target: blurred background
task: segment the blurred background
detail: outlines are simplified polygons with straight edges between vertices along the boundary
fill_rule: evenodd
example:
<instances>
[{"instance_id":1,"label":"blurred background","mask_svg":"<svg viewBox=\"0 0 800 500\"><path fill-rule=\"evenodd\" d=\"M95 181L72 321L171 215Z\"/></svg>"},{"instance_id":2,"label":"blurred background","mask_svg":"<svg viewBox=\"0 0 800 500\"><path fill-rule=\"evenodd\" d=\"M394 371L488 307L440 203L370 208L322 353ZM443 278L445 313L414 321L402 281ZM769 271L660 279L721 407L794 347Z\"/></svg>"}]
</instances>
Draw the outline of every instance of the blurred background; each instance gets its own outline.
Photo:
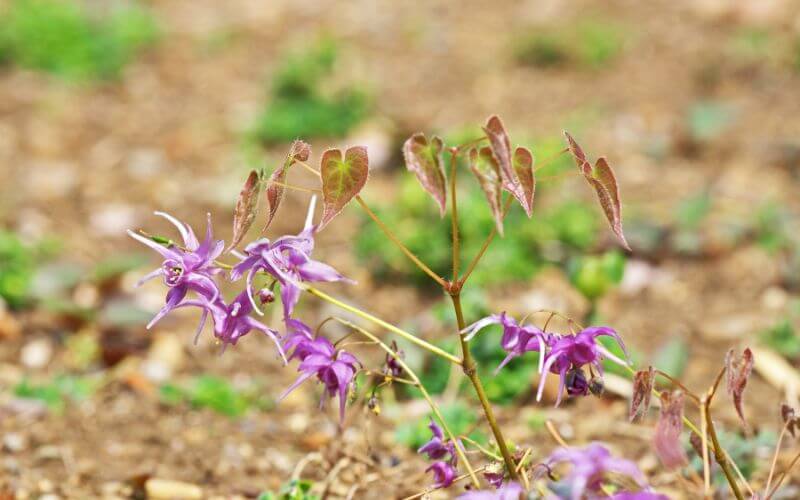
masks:
<instances>
[{"instance_id":1,"label":"blurred background","mask_svg":"<svg viewBox=\"0 0 800 500\"><path fill-rule=\"evenodd\" d=\"M230 240L233 205L249 169L279 165L292 139L303 138L313 146L312 165L326 147L367 144L373 172L363 196L394 231L435 270L445 273L449 263L449 221L440 221L435 205L404 169L399 147L414 132L438 133L451 145L474 140L490 113L502 116L514 142L531 147L537 159L556 158L539 172L533 220L516 207L507 218L505 238L496 241L466 290L467 322L504 309L518 318L540 308L557 309L583 322L612 325L621 332L639 365L654 363L699 390L710 382L729 347L759 346L783 361L778 376L754 375L746 400L753 433L745 440L729 404L718 403L724 443L747 476L763 483L779 423L778 407L800 358L800 4L796 0L530 1L395 2L302 0L164 0L152 1L2 0L0 9L0 498L141 498L150 478L173 480L197 497L310 498L309 494L371 498L412 494L430 482L414 449L427 439L427 406L413 392L393 387L381 392L381 415L375 415L359 400L349 407L346 429L339 432L336 411L316 412L320 388L309 383L278 406L275 399L295 377L294 367L281 368L267 339L253 335L220 357L208 331L192 346L196 313L178 312L147 333L143 327L163 303L165 290L157 281L135 291L132 284L158 264L154 254L124 235L131 227L175 238L174 229L151 212L162 209L202 231L207 211L213 214L216 236ZM489 374L503 357L496 332L481 335L474 348L509 438L543 453L554 445L543 426L550 418L571 443L601 439L645 469L656 487L677 498L692 496L674 476L661 469L648 444L653 421L628 425L626 399L614 395L566 401L559 409L532 401L536 362L524 356L493 377ZM359 283L324 288L449 349L455 347L454 322L444 296L405 260L355 205L320 234L316 255ZM615 169L622 191L624 223L633 254L619 250L594 198L563 149L562 128L571 131L591 157L606 155ZM441 399L457 430L487 444L489 431L476 425L473 402L444 365L403 344L408 360ZM465 259L476 253L493 220L472 178L461 175L460 195ZM290 193L266 236L298 232L308 199L306 193ZM313 324L337 311L309 297L300 302L299 315ZM289 182L312 187L315 181L302 169L293 169ZM378 367L383 356L366 349L358 354ZM374 381L364 377L358 390L368 393Z\"/></svg>"}]
</instances>

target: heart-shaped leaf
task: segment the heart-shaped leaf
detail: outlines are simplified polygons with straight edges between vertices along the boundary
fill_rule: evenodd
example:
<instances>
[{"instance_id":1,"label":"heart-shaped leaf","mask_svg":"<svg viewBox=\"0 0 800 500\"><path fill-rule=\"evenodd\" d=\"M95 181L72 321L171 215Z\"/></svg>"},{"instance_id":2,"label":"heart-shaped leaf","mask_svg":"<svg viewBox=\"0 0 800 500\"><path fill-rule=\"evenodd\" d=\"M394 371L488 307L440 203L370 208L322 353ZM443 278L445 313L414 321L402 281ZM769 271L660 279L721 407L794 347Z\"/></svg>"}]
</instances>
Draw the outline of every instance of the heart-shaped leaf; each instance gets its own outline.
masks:
<instances>
[{"instance_id":1,"label":"heart-shaped leaf","mask_svg":"<svg viewBox=\"0 0 800 500\"><path fill-rule=\"evenodd\" d=\"M631 249L625 238L622 226L621 204L618 185L613 170L608 163L605 157L600 157L596 161L593 169L589 163L584 152L570 134L565 131L564 134L568 142L568 147L583 175L595 191L601 206L613 232L627 251Z\"/></svg>"},{"instance_id":2,"label":"heart-shaped leaf","mask_svg":"<svg viewBox=\"0 0 800 500\"><path fill-rule=\"evenodd\" d=\"M518 180L523 197L520 202L528 217L532 217L533 202L535 191L535 178L533 168L534 162L534 158L532 154L527 148L517 146L512 157L512 166Z\"/></svg>"},{"instance_id":3,"label":"heart-shaped leaf","mask_svg":"<svg viewBox=\"0 0 800 500\"><path fill-rule=\"evenodd\" d=\"M510 141L509 137L502 122L498 116L492 115L488 119L486 124L483 129L490 143L491 151L497 162L499 169L502 187L516 198L525 210L527 215L531 216L530 206L526 192L522 186L516 170L514 167ZM530 201L532 202L532 192Z\"/></svg>"},{"instance_id":4,"label":"heart-shaped leaf","mask_svg":"<svg viewBox=\"0 0 800 500\"><path fill-rule=\"evenodd\" d=\"M257 171L253 170L250 173L239 195L234 212L233 231L232 241L227 250L229 251L236 247L244 237L255 219L257 211L260 192L261 182L260 177Z\"/></svg>"},{"instance_id":5,"label":"heart-shaped leaf","mask_svg":"<svg viewBox=\"0 0 800 500\"><path fill-rule=\"evenodd\" d=\"M446 180L443 163L442 153L444 145L440 138L434 136L429 142L423 133L416 133L406 140L403 146L403 153L407 169L414 172L422 186L435 200L438 204L440 209L440 216L444 216L446 209Z\"/></svg>"},{"instance_id":6,"label":"heart-shaped leaf","mask_svg":"<svg viewBox=\"0 0 800 500\"><path fill-rule=\"evenodd\" d=\"M267 182L266 189L266 196L268 204L268 211L267 220L262 231L266 230L272 222L282 200L284 192L284 186L288 169L297 161L307 162L311 152L310 145L303 141L299 140L295 140L290 147L290 151L285 161L282 165L275 169Z\"/></svg>"},{"instance_id":7,"label":"heart-shaped leaf","mask_svg":"<svg viewBox=\"0 0 800 500\"><path fill-rule=\"evenodd\" d=\"M369 172L367 148L363 146L356 146L347 149L343 159L340 149L329 149L322 154L320 171L322 180L323 202L323 213L320 225L320 229L329 223L344 207L350 200L358 194L367 182Z\"/></svg>"},{"instance_id":8,"label":"heart-shaped leaf","mask_svg":"<svg viewBox=\"0 0 800 500\"><path fill-rule=\"evenodd\" d=\"M503 236L503 223L502 190L500 171L496 158L489 147L483 147L479 151L474 148L469 151L469 162L471 170L477 178L480 186L484 193L493 215L498 233Z\"/></svg>"}]
</instances>

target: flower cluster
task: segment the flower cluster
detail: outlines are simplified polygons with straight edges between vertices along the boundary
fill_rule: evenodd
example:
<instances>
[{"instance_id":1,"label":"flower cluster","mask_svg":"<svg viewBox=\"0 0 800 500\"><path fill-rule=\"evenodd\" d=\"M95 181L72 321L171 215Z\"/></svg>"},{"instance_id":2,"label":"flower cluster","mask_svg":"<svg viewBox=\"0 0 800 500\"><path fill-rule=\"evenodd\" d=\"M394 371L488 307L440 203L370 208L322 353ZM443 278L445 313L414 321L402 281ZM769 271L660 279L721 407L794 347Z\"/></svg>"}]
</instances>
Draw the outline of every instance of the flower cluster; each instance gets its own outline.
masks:
<instances>
[{"instance_id":1,"label":"flower cluster","mask_svg":"<svg viewBox=\"0 0 800 500\"><path fill-rule=\"evenodd\" d=\"M445 441L442 429L432 419L429 426L433 437L426 443L418 449L418 453L422 453L427 454L429 459L437 461L430 466L425 470L432 472L434 479L434 487L439 488L446 487L453 483L457 473L457 457L455 448L456 444L452 441Z\"/></svg>"},{"instance_id":2,"label":"flower cluster","mask_svg":"<svg viewBox=\"0 0 800 500\"><path fill-rule=\"evenodd\" d=\"M185 307L197 307L201 312L201 319L195 335L195 343L209 316L212 320L214 337L224 346L235 345L239 339L254 330L266 334L275 344L279 355L288 363L285 352L292 351L289 360L298 358L300 377L282 394L281 399L306 380L314 376L324 385L323 400L326 395L340 398L340 419L343 419L348 390L355 376L360 362L351 354L337 349L326 339L313 337L309 327L292 316L304 283L326 281L349 281L327 264L312 259L316 226L312 223L315 201L312 197L304 229L297 235L281 237L271 242L266 237L248 245L244 254L234 253L241 261L230 269L230 281L237 281L246 275L246 288L229 303L225 301L216 278L225 273L217 260L225 248L224 241L214 240L209 214L205 239L200 243L191 228L168 214L155 212L176 226L183 240L182 247L170 241L147 237L129 230L129 235L159 253L164 260L159 268L146 275L137 285L160 276L168 289L165 304L147 326L148 329L173 310ZM275 301L272 288L279 284L287 336L251 317L252 312L262 315L258 302L264 305ZM255 279L260 272L272 280L272 286L256 290Z\"/></svg>"},{"instance_id":3,"label":"flower cluster","mask_svg":"<svg viewBox=\"0 0 800 500\"><path fill-rule=\"evenodd\" d=\"M601 361L606 358L624 366L627 362L616 356L596 340L601 336L609 336L617 342L627 357L627 352L621 338L616 331L608 327L589 327L575 334L561 334L545 332L532 325L521 325L504 312L498 315L492 315L478 321L464 329L462 333L467 341L471 340L476 334L489 325L498 324L504 329L500 344L508 354L495 371L496 373L514 358L531 351L539 353L539 371L541 376L537 394L537 402L542 397L547 374L552 373L559 375L559 387L556 406L560 404L565 388L569 396L581 396L586 395L599 385L603 372ZM592 380L587 379L583 368L588 365ZM594 376L596 370L597 380Z\"/></svg>"}]
</instances>

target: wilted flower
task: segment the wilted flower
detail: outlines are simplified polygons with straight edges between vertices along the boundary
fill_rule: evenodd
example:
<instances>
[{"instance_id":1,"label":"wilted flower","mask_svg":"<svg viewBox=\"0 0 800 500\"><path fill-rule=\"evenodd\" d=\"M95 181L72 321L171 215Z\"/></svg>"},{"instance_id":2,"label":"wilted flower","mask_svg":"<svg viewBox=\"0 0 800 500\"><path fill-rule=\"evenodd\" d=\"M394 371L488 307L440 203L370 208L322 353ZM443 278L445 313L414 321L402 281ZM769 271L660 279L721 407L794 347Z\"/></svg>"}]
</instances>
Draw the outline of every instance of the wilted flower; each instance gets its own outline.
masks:
<instances>
[{"instance_id":1,"label":"wilted flower","mask_svg":"<svg viewBox=\"0 0 800 500\"><path fill-rule=\"evenodd\" d=\"M445 443L442 429L432 419L429 424L429 428L432 433L432 438L426 443L418 449L417 453L424 453L428 455L429 459L434 460L444 459L447 455L451 455L449 460L452 465L456 465L456 460L455 447L453 441Z\"/></svg>"},{"instance_id":2,"label":"wilted flower","mask_svg":"<svg viewBox=\"0 0 800 500\"><path fill-rule=\"evenodd\" d=\"M404 352L398 348L396 343L394 340L392 343L392 349L397 357L394 356L387 353L386 356L386 373L394 377L398 377L401 376L404 370L403 369L397 358L404 358Z\"/></svg>"},{"instance_id":3,"label":"wilted flower","mask_svg":"<svg viewBox=\"0 0 800 500\"><path fill-rule=\"evenodd\" d=\"M753 367L754 360L752 352L749 348L745 348L741 357L738 357L733 349L729 350L725 358L726 376L726 385L728 394L732 397L736 411L743 425L747 427L743 412L743 394L749 377Z\"/></svg>"},{"instance_id":4,"label":"wilted flower","mask_svg":"<svg viewBox=\"0 0 800 500\"><path fill-rule=\"evenodd\" d=\"M147 325L148 329L170 312L179 306L191 289L210 302L214 302L219 296L219 289L213 278L220 270L215 264L215 260L224 250L224 241L213 241L210 215L208 215L207 230L205 240L200 243L191 228L168 214L161 212L154 213L163 217L176 226L182 237L184 244L183 248L173 245L165 246L130 230L127 231L130 236L158 252L164 259L162 266L148 274L137 283L137 287L155 277L162 276L163 281L170 289L167 294L165 305ZM200 329L205 322L205 311Z\"/></svg>"},{"instance_id":5,"label":"wilted flower","mask_svg":"<svg viewBox=\"0 0 800 500\"><path fill-rule=\"evenodd\" d=\"M268 273L281 284L281 296L285 318L290 318L301 293L301 282L318 282L349 281L330 266L321 262L312 260L310 256L314 247L314 236L316 228L312 223L316 198L312 198L305 226L302 232L295 236L284 236L272 242L264 237L248 245L245 249L245 257L231 270L231 279L235 281L247 273L247 292L256 311L260 313L254 299L253 281L256 273L260 271Z\"/></svg>"},{"instance_id":6,"label":"wilted flower","mask_svg":"<svg viewBox=\"0 0 800 500\"><path fill-rule=\"evenodd\" d=\"M544 357L544 364L541 370L541 377L537 395L537 401L541 400L543 393L547 372L554 373L560 375L560 381L556 406L560 404L561 399L570 369L576 370L588 364L593 367L602 375L603 371L601 362L604 357L622 365L628 364L610 352L595 339L600 336L609 336L615 339L627 357L627 352L621 339L614 329L606 327L591 327L583 330L576 335L554 336L554 340L548 341L550 349Z\"/></svg>"},{"instance_id":7,"label":"wilted flower","mask_svg":"<svg viewBox=\"0 0 800 500\"><path fill-rule=\"evenodd\" d=\"M633 385L633 390L629 414L629 418L632 422L638 415L646 415L650 406L651 397L655 380L655 370L651 365L648 370L637 371L634 376Z\"/></svg>"},{"instance_id":8,"label":"wilted flower","mask_svg":"<svg viewBox=\"0 0 800 500\"><path fill-rule=\"evenodd\" d=\"M496 488L501 488L505 475L505 468L503 463L497 462L493 463L488 465L485 470L483 474L484 478L488 484Z\"/></svg>"},{"instance_id":9,"label":"wilted flower","mask_svg":"<svg viewBox=\"0 0 800 500\"><path fill-rule=\"evenodd\" d=\"M656 426L653 442L654 450L664 466L669 469L680 467L687 463L687 458L680 439L683 425L684 394L678 390L672 393L664 392L661 396L661 404L660 417Z\"/></svg>"},{"instance_id":10,"label":"wilted flower","mask_svg":"<svg viewBox=\"0 0 800 500\"><path fill-rule=\"evenodd\" d=\"M298 369L301 374L298 378L279 398L280 401L305 381L314 376L326 386L319 405L323 407L326 394L330 397L338 395L340 406L340 421L343 421L348 390L355 376L359 362L352 354L342 350L338 350L326 339L321 336L315 339L307 338L296 343L291 358L297 357L301 359ZM295 335L303 335L301 332Z\"/></svg>"},{"instance_id":11,"label":"wilted flower","mask_svg":"<svg viewBox=\"0 0 800 500\"><path fill-rule=\"evenodd\" d=\"M426 469L426 472L433 472L434 482L433 486L436 488L441 488L450 486L453 482L456 476L456 470L454 466L447 462L443 461L439 461L434 463Z\"/></svg>"},{"instance_id":12,"label":"wilted flower","mask_svg":"<svg viewBox=\"0 0 800 500\"><path fill-rule=\"evenodd\" d=\"M628 476L644 489L648 487L645 477L635 464L629 460L613 457L607 449L599 443L591 443L584 448L560 448L554 451L545 463L546 467L550 468L559 463L568 462L572 465L571 469L558 484L566 489L569 493L567 497L576 500L583 498L585 494L602 494L602 485L608 473L614 473Z\"/></svg>"},{"instance_id":13,"label":"wilted flower","mask_svg":"<svg viewBox=\"0 0 800 500\"><path fill-rule=\"evenodd\" d=\"M463 494L458 497L458 500L520 500L526 492L517 482L510 482L505 485L501 486L497 489L493 491L489 490L471 491Z\"/></svg>"},{"instance_id":14,"label":"wilted flower","mask_svg":"<svg viewBox=\"0 0 800 500\"><path fill-rule=\"evenodd\" d=\"M501 324L503 328L503 335L501 341L501 346L508 354L496 369L495 374L514 358L520 356L529 351L544 353L547 344L552 338L552 336L531 325L520 326L514 318L508 316L504 312L499 315L492 315L484 318L467 327L461 332L467 341L471 340L481 329L493 324ZM542 355L539 362L541 371L545 357Z\"/></svg>"}]
</instances>

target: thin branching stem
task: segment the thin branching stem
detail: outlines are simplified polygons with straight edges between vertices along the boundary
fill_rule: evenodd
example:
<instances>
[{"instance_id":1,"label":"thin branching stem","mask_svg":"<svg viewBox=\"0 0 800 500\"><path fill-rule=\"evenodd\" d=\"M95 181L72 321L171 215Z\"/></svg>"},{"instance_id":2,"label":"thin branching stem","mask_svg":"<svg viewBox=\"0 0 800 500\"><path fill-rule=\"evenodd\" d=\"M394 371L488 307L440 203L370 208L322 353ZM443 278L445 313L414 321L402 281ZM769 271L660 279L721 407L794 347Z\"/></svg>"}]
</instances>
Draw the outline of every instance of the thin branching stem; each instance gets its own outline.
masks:
<instances>
[{"instance_id":1,"label":"thin branching stem","mask_svg":"<svg viewBox=\"0 0 800 500\"><path fill-rule=\"evenodd\" d=\"M368 216L373 220L384 233L411 261L421 270L427 274L442 287L446 287L447 283L443 278L436 273L427 265L423 262L409 249L402 242L380 218L373 212L362 198L357 195L355 199Z\"/></svg>"},{"instance_id":2,"label":"thin branching stem","mask_svg":"<svg viewBox=\"0 0 800 500\"><path fill-rule=\"evenodd\" d=\"M416 336L356 307L352 306L321 291L311 286L307 286L303 289L309 293L338 307L354 314L381 327L394 333L428 351L447 360L452 363L461 364L461 359L438 347L423 340Z\"/></svg>"},{"instance_id":3,"label":"thin branching stem","mask_svg":"<svg viewBox=\"0 0 800 500\"><path fill-rule=\"evenodd\" d=\"M791 419L784 424L778 439L776 443L775 450L768 477L765 488L765 498L768 498L767 495L769 491L776 468L781 446L786 433L788 428L791 423Z\"/></svg>"},{"instance_id":4,"label":"thin branching stem","mask_svg":"<svg viewBox=\"0 0 800 500\"><path fill-rule=\"evenodd\" d=\"M456 437L451 431L439 408L425 388L416 374L404 361L399 354L376 336L365 329L346 320L340 318L336 318L337 321L366 337L380 346L388 355L392 356L408 376L426 400L435 416L440 422L445 433L452 441L457 454L464 464L475 487L480 487L480 483L469 460L461 446L460 446Z\"/></svg>"},{"instance_id":5,"label":"thin branching stem","mask_svg":"<svg viewBox=\"0 0 800 500\"><path fill-rule=\"evenodd\" d=\"M496 226L493 226L490 232L478 252L468 266L466 271L459 281L461 287L465 283L470 276L496 236L497 232ZM509 195L507 195L504 205L502 219L504 220L510 208L513 198Z\"/></svg>"},{"instance_id":6,"label":"thin branching stem","mask_svg":"<svg viewBox=\"0 0 800 500\"><path fill-rule=\"evenodd\" d=\"M460 247L459 226L457 204L457 184L456 180L457 176L457 158L458 148L451 148L450 191L451 204L452 248L452 283L457 282L459 278L460 256Z\"/></svg>"}]
</instances>

